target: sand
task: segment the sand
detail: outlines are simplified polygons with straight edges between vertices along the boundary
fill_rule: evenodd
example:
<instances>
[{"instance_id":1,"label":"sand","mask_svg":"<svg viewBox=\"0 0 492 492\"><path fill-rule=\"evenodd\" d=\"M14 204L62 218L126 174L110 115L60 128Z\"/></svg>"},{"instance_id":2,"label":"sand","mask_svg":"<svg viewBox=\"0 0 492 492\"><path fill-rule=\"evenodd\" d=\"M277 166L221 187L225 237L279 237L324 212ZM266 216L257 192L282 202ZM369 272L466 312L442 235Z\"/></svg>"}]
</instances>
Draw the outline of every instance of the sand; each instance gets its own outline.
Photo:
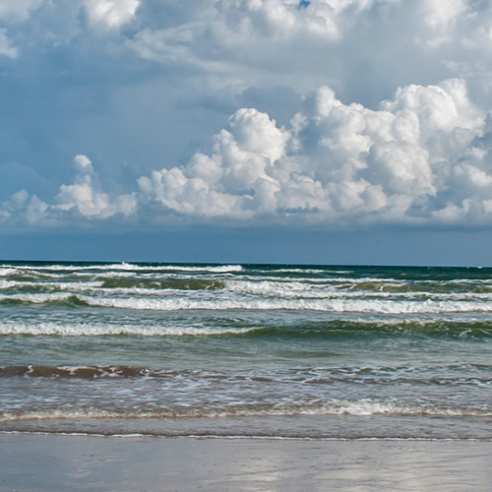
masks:
<instances>
[{"instance_id":1,"label":"sand","mask_svg":"<svg viewBox=\"0 0 492 492\"><path fill-rule=\"evenodd\" d=\"M490 491L492 482L492 443L472 441L329 441L128 437L106 437L18 434L0 434L0 491L163 491L360 491L426 491L439 492Z\"/></svg>"}]
</instances>

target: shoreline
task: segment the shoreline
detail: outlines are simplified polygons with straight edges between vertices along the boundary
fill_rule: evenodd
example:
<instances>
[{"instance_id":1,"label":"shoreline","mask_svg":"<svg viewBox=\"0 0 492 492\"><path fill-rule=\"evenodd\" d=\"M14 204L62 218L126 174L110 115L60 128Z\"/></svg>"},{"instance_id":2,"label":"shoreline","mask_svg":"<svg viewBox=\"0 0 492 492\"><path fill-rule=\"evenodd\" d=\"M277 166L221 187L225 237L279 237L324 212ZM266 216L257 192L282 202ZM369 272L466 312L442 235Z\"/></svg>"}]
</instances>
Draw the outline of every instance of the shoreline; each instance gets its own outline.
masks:
<instances>
[{"instance_id":1,"label":"shoreline","mask_svg":"<svg viewBox=\"0 0 492 492\"><path fill-rule=\"evenodd\" d=\"M72 431L26 430L0 430L0 440L2 436L17 436L76 437L81 437L107 439L133 439L137 438L171 440L175 439L194 440L233 440L242 441L246 440L257 441L331 442L434 442L467 442L488 443L492 444L492 437L485 437L481 438L475 437L386 437L323 437L268 435L252 435L198 434L169 434L146 432L123 433L85 432Z\"/></svg>"},{"instance_id":2,"label":"shoreline","mask_svg":"<svg viewBox=\"0 0 492 492\"><path fill-rule=\"evenodd\" d=\"M339 492L377 490L382 491L440 491L444 492L487 491L492 479L492 442L475 441L341 440L258 439L202 438L131 436L123 437L66 435L14 434L0 433L0 492L15 490L19 492L63 490L87 491L106 490L133 491L187 490L217 491L241 490L262 491L334 490Z\"/></svg>"}]
</instances>

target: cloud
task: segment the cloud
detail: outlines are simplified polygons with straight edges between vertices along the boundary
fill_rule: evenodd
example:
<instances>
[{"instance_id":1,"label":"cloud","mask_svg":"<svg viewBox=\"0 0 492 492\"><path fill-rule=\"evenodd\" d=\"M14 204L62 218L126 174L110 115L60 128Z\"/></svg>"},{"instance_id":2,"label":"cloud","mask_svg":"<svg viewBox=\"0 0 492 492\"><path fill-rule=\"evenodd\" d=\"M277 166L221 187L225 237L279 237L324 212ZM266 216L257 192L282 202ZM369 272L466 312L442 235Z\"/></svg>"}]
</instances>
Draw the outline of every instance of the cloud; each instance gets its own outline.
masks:
<instances>
[{"instance_id":1,"label":"cloud","mask_svg":"<svg viewBox=\"0 0 492 492\"><path fill-rule=\"evenodd\" d=\"M126 44L140 58L169 67L191 67L199 71L197 77L211 81L217 86L239 93L251 87L269 87L281 84L305 95L325 83L335 88L342 98L372 104L383 98L389 97L396 87L413 83L425 85L453 77L466 79L475 97L487 102L492 88L491 33L492 3L472 0L418 0L411 2L404 0L313 0L309 2L294 0L217 0L209 2L198 2L196 7L168 22L162 23L143 22L142 27Z\"/></svg>"},{"instance_id":2,"label":"cloud","mask_svg":"<svg viewBox=\"0 0 492 492\"><path fill-rule=\"evenodd\" d=\"M140 0L82 0L88 15L89 20L92 25L99 25L108 29L117 29L133 20L140 5Z\"/></svg>"},{"instance_id":3,"label":"cloud","mask_svg":"<svg viewBox=\"0 0 492 492\"><path fill-rule=\"evenodd\" d=\"M0 28L0 56L4 56L13 59L17 58L18 54L18 50L12 43L7 36L6 32Z\"/></svg>"},{"instance_id":4,"label":"cloud","mask_svg":"<svg viewBox=\"0 0 492 492\"><path fill-rule=\"evenodd\" d=\"M69 184L61 184L57 194L50 203L44 202L35 195L30 195L25 189L14 194L0 206L0 223L25 223L29 225L46 226L53 226L63 224L67 225L74 220L79 222L108 219L117 216L128 218L135 214L137 206L135 194L127 194L112 196L100 190L97 181L97 176L93 168L91 160L87 156L80 154L74 157L73 163L76 173L74 181Z\"/></svg>"},{"instance_id":5,"label":"cloud","mask_svg":"<svg viewBox=\"0 0 492 492\"><path fill-rule=\"evenodd\" d=\"M99 25L109 29L118 28L132 21L135 16L138 9L141 4L141 0L74 0L71 7L67 9L64 0L2 0L0 3L0 21L16 22L20 22L28 20L36 10L41 10L41 6L46 6L51 9L52 16L57 11L65 14L71 12L73 8L79 10L82 6L86 10L89 20L94 25Z\"/></svg>"},{"instance_id":6,"label":"cloud","mask_svg":"<svg viewBox=\"0 0 492 492\"><path fill-rule=\"evenodd\" d=\"M492 176L489 161L488 125L485 114L469 100L464 80L453 79L431 86L409 85L398 90L393 99L382 102L377 110L371 110L359 104L346 105L340 101L329 87L322 87L306 101L304 111L295 115L288 128L280 128L271 117L254 109L240 109L230 118L229 127L215 135L212 154L197 153L185 166L159 170L139 180L140 200L159 204L163 216L170 213L207 219L213 217L231 219L289 223L355 224L360 223L399 223L416 224L468 222L481 223L492 219Z\"/></svg>"},{"instance_id":7,"label":"cloud","mask_svg":"<svg viewBox=\"0 0 492 492\"><path fill-rule=\"evenodd\" d=\"M265 72L285 69L287 62L291 70L303 70L306 65L296 54L308 47L317 51L324 46L338 42L344 35L344 31L354 25L359 17L373 5L373 0L318 0L310 2L300 2L296 0L217 0L201 3L189 13L190 17L181 22L160 28L143 27L127 45L141 58L167 64L175 64L196 66L211 74L227 75L230 84L235 84L244 88L252 81L265 76ZM319 67L319 58L313 54L309 59L316 58Z\"/></svg>"},{"instance_id":8,"label":"cloud","mask_svg":"<svg viewBox=\"0 0 492 492\"><path fill-rule=\"evenodd\" d=\"M469 7L467 0L448 0L444 2L441 0L426 0L426 2L420 4L420 12L426 25L434 36L438 36L434 43L441 41L443 42L450 39L445 36L456 27L460 17L466 13Z\"/></svg>"},{"instance_id":9,"label":"cloud","mask_svg":"<svg viewBox=\"0 0 492 492\"><path fill-rule=\"evenodd\" d=\"M301 2L294 0L219 0L216 5L218 19L232 32L239 33L243 36L260 35L275 39L282 39L288 36L310 36L319 37L329 40L336 40L342 37L344 25L350 22L350 18L355 16L370 7L372 3L370 0L321 0L310 2Z\"/></svg>"},{"instance_id":10,"label":"cloud","mask_svg":"<svg viewBox=\"0 0 492 492\"><path fill-rule=\"evenodd\" d=\"M75 212L75 214L85 218L104 219L112 217L118 214L129 216L135 212L136 204L134 197L130 195L124 195L111 199L107 193L98 190L94 183L95 179L95 174L90 159L84 155L76 155L74 158L74 166L77 171L75 181L71 184L65 185L61 185L52 209L61 212Z\"/></svg>"},{"instance_id":11,"label":"cloud","mask_svg":"<svg viewBox=\"0 0 492 492\"><path fill-rule=\"evenodd\" d=\"M24 191L16 193L0 207L0 219L5 223L16 221L47 225L81 221L92 222L114 218L138 220L142 223L162 223L179 220L218 223L323 224L330 227L376 224L404 224L425 225L448 224L479 225L492 223L492 128L490 118L469 99L465 80L449 79L435 85L408 85L397 90L393 98L384 101L374 110L357 103L346 104L339 100L331 88L323 86L305 99L303 110L293 116L286 127L279 126L271 116L254 108L241 108L229 118L228 126L214 135L210 153L197 152L184 166L159 168L137 180L137 191L116 195L102 191L91 161L85 154L74 157L75 178L72 183L62 185L49 204Z\"/></svg>"},{"instance_id":12,"label":"cloud","mask_svg":"<svg viewBox=\"0 0 492 492\"><path fill-rule=\"evenodd\" d=\"M13 194L8 200L1 204L0 209L0 223L5 224L14 224L25 223L29 225L43 225L46 213L49 206L35 195L31 195L24 189Z\"/></svg>"},{"instance_id":13,"label":"cloud","mask_svg":"<svg viewBox=\"0 0 492 492\"><path fill-rule=\"evenodd\" d=\"M310 0L197 0L193 2L119 0L6 0L0 3L0 56L14 58L26 52L25 64L6 62L16 70L9 87L39 112L36 116L21 111L12 125L6 112L2 145L11 161L27 167L34 154L20 154L20 147L45 150L39 161L48 162L64 174L62 156L79 148L91 155L102 156L104 188L90 159L80 154L74 159L74 178L54 191L16 178L28 191L17 192L0 206L0 220L6 223L52 224L125 220L148 222L176 221L347 225L393 223L404 224L490 224L492 210L491 128L492 60L492 3L476 0ZM37 73L42 84L26 84L37 65L48 68ZM278 92L289 95L292 105L264 95ZM42 120L48 109L56 111L55 127ZM208 147L203 145L204 135L214 135ZM114 146L116 138L129 144ZM127 194L114 192L126 186ZM132 28L117 30L133 22ZM39 38L46 42L38 49ZM43 121L42 128L32 121Z\"/></svg>"},{"instance_id":14,"label":"cloud","mask_svg":"<svg viewBox=\"0 0 492 492\"><path fill-rule=\"evenodd\" d=\"M157 170L152 173L150 177L141 177L138 182L143 201L155 201L165 210L197 216L210 217L214 216L248 218L255 214L255 208L262 208L261 204L254 205L261 197L251 195L251 190L260 184L261 179L269 180L268 171L271 166L285 155L285 147L289 139L289 133L285 130L277 128L275 122L267 115L252 109L242 108L230 118L228 130L223 130L214 138L214 153L210 156L203 154L196 154L184 169L177 168Z\"/></svg>"}]
</instances>

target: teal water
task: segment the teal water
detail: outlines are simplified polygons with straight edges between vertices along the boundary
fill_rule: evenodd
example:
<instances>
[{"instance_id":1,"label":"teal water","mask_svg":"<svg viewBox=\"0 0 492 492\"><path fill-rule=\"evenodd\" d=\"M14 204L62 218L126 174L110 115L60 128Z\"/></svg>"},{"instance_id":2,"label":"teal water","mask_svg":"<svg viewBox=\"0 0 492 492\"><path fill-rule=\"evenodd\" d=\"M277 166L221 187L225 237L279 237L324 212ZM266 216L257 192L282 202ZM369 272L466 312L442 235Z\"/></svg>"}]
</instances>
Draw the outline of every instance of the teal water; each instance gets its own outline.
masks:
<instances>
[{"instance_id":1,"label":"teal water","mask_svg":"<svg viewBox=\"0 0 492 492\"><path fill-rule=\"evenodd\" d=\"M205 265L49 263L5 263L0 263L0 431L80 432L110 434L205 435L328 438L492 439L492 269L466 268L331 267L284 265Z\"/></svg>"}]
</instances>

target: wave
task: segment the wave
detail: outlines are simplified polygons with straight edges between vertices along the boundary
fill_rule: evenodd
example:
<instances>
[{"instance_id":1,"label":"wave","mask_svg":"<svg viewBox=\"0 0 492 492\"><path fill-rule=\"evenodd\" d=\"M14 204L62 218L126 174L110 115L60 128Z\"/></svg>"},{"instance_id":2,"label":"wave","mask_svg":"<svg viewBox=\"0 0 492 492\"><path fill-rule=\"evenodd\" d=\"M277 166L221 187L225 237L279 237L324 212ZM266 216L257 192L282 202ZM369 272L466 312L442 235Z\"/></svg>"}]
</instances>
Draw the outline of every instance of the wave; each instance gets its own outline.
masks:
<instances>
[{"instance_id":1,"label":"wave","mask_svg":"<svg viewBox=\"0 0 492 492\"><path fill-rule=\"evenodd\" d=\"M133 288L144 289L158 289L165 290L169 289L174 290L216 290L225 288L225 284L223 281L206 279L169 278L160 280L158 279L120 278L109 278L102 281L101 287L107 289L113 289L120 288L129 289Z\"/></svg>"},{"instance_id":2,"label":"wave","mask_svg":"<svg viewBox=\"0 0 492 492\"><path fill-rule=\"evenodd\" d=\"M153 376L165 377L166 371L158 371L148 368L125 366L79 366L75 367L57 366L23 365L19 366L12 366L0 367L0 378L21 376L37 378L39 377L46 378L68 378L91 379L111 377L112 378L118 377L129 378ZM173 375L173 370L168 372Z\"/></svg>"},{"instance_id":3,"label":"wave","mask_svg":"<svg viewBox=\"0 0 492 492\"><path fill-rule=\"evenodd\" d=\"M75 295L68 295L64 294L60 295L56 294L31 294L23 296L0 296L0 306L20 306L24 305L27 306L32 305L51 306L70 307L74 308L81 307L86 307L90 305L90 302L83 299Z\"/></svg>"},{"instance_id":4,"label":"wave","mask_svg":"<svg viewBox=\"0 0 492 492\"><path fill-rule=\"evenodd\" d=\"M322 284L295 281L245 280L241 278L224 280L202 277L151 277L139 275L130 277L109 275L109 276L93 276L83 281L48 281L36 282L0 280L0 294L9 294L14 297L19 294L44 294L63 293L68 294L107 295L106 289L116 294L123 294L127 299L145 296L169 296L169 291L215 291L220 290L226 293L232 292L241 295L253 296L275 300L327 301L331 300L394 301L400 300L417 301L492 301L492 289L484 288L468 292L431 293L401 286L394 289L376 288L367 290L350 283L347 291L345 285ZM17 297L25 303L31 299ZM39 301L34 299L34 303Z\"/></svg>"},{"instance_id":5,"label":"wave","mask_svg":"<svg viewBox=\"0 0 492 492\"><path fill-rule=\"evenodd\" d=\"M413 293L436 294L483 294L492 293L492 284L489 282L433 282L420 282L410 283L406 282L376 281L355 281L347 282L342 280L338 283L337 288L344 289L386 293Z\"/></svg>"},{"instance_id":6,"label":"wave","mask_svg":"<svg viewBox=\"0 0 492 492\"><path fill-rule=\"evenodd\" d=\"M373 299L395 299L435 300L439 299L470 300L492 300L492 286L455 292L450 289L439 291L426 290L419 288L413 288L409 285L385 284L378 282L371 288L366 288L365 284L370 284L366 281L361 285L354 282L350 284L306 282L302 281L248 280L239 278L232 280L226 280L225 285L227 290L240 293L268 296L276 298L319 299L346 298Z\"/></svg>"},{"instance_id":7,"label":"wave","mask_svg":"<svg viewBox=\"0 0 492 492\"><path fill-rule=\"evenodd\" d=\"M239 430L224 431L219 429L210 431L206 431L199 429L186 431L174 431L161 429L132 431L125 429L120 429L116 431L102 427L98 429L75 428L71 430L49 426L35 429L18 426L14 426L4 430L0 430L0 435L22 435L59 436L128 439L151 437L152 438L177 438L217 440L289 441L344 442L437 442L453 443L462 442L487 443L492 442L492 438L487 436L461 435L457 436L437 435L417 435L411 436L399 433L387 435L364 433L355 436L351 435L335 434L295 432L290 431L284 432L277 430Z\"/></svg>"},{"instance_id":8,"label":"wave","mask_svg":"<svg viewBox=\"0 0 492 492\"><path fill-rule=\"evenodd\" d=\"M275 267L267 269L255 267L251 269L256 273L279 274L289 273L298 274L320 274L327 273L325 274L351 273L347 271L342 271L332 270L317 268L277 268Z\"/></svg>"},{"instance_id":9,"label":"wave","mask_svg":"<svg viewBox=\"0 0 492 492\"><path fill-rule=\"evenodd\" d=\"M269 297L279 300L299 300L303 302L328 301L337 298L348 303L354 299L370 302L374 299L434 301L449 301L492 300L492 279L417 280L386 278L382 276L352 278L332 275L337 271L327 270L330 276L316 277L316 272L326 271L321 269L284 268L263 270L269 275L264 275L253 267L244 268L240 265L193 266L189 265L137 265L124 263L101 265L54 265L18 266L14 268L0 268L0 290L15 291L19 293L51 293L69 291L73 293L88 291L94 288L121 290L121 294L145 294L144 290L154 291L161 290L225 290L242 294ZM353 311L358 307L323 306L319 304L304 308L314 310ZM410 304L401 313L426 312L424 308ZM463 310L456 306L451 306L451 312L471 311L468 304ZM297 309L291 306L280 307L272 306L272 309ZM230 274L241 271L241 275L215 275L222 273ZM359 312L372 312L362 305ZM436 303L430 312L440 311ZM148 309L173 309L165 307L148 307ZM290 272L303 275L289 276ZM385 312L385 305L380 305L381 309ZM269 309L260 305L257 309ZM477 309L483 311L483 306Z\"/></svg>"},{"instance_id":10,"label":"wave","mask_svg":"<svg viewBox=\"0 0 492 492\"><path fill-rule=\"evenodd\" d=\"M314 322L290 326L266 326L251 329L241 335L251 337L264 337L275 338L279 337L298 338L325 338L364 337L364 338L400 335L403 336L421 336L455 338L492 338L492 322L455 322L433 321L391 321L385 322L355 321L330 321L328 322Z\"/></svg>"},{"instance_id":11,"label":"wave","mask_svg":"<svg viewBox=\"0 0 492 492\"><path fill-rule=\"evenodd\" d=\"M90 281L81 283L82 282L40 282L36 283L26 282L17 282L0 280L0 293L4 292L36 294L51 293L65 293L72 291L76 291L81 292L93 290L101 287L102 283Z\"/></svg>"},{"instance_id":12,"label":"wave","mask_svg":"<svg viewBox=\"0 0 492 492\"><path fill-rule=\"evenodd\" d=\"M0 270L0 275L5 281L20 282L37 282L41 281L46 280L56 279L62 276L58 274L51 274L36 272L20 272L18 271L6 273Z\"/></svg>"},{"instance_id":13,"label":"wave","mask_svg":"<svg viewBox=\"0 0 492 492\"><path fill-rule=\"evenodd\" d=\"M222 281L213 279L175 278L158 279L152 278L142 278L134 277L130 278L122 277L111 277L107 278L102 278L95 281L71 282L41 282L37 283L21 282L15 282L0 280L0 292L23 293L59 293L76 292L103 293L105 289L117 290L128 295L148 294L148 291L155 291L162 290L163 294L167 294L169 290L215 290L224 289L226 284ZM32 300L29 298L18 299L26 301ZM32 298L33 302L37 302L38 298Z\"/></svg>"},{"instance_id":14,"label":"wave","mask_svg":"<svg viewBox=\"0 0 492 492\"><path fill-rule=\"evenodd\" d=\"M244 268L240 265L184 265L172 264L152 265L136 264L121 262L123 263L93 264L86 264L82 265L70 264L25 265L12 267L7 265L0 265L0 275L18 274L20 272L68 272L66 273L81 271L120 271L138 271L161 272L172 271L195 272L230 273L231 272L241 272Z\"/></svg>"},{"instance_id":15,"label":"wave","mask_svg":"<svg viewBox=\"0 0 492 492\"><path fill-rule=\"evenodd\" d=\"M366 400L358 401L337 401L293 404L293 403L236 404L219 407L185 407L141 409L140 410L84 408L77 410L70 408L65 409L56 408L44 410L20 410L9 412L0 412L0 422L35 420L122 419L175 419L206 418L288 416L355 416L360 417L373 416L396 417L434 417L451 418L474 417L484 418L492 417L492 408L460 408L417 405L407 405L390 402Z\"/></svg>"},{"instance_id":16,"label":"wave","mask_svg":"<svg viewBox=\"0 0 492 492\"><path fill-rule=\"evenodd\" d=\"M0 321L0 336L152 336L156 337L171 336L274 338L308 339L355 338L366 338L402 336L438 337L463 339L472 338L492 338L492 321L402 321L391 320L385 321L348 321L334 320L332 321L309 322L286 325L268 325L218 326L209 327L199 326L168 326L158 325L150 326L134 324L84 323L70 323L60 324L51 322L31 323L12 321Z\"/></svg>"},{"instance_id":17,"label":"wave","mask_svg":"<svg viewBox=\"0 0 492 492\"><path fill-rule=\"evenodd\" d=\"M73 323L61 324L45 322L35 324L19 322L0 322L0 336L141 336L152 337L175 336L235 336L247 333L251 328L215 327L206 328L202 327L186 326L182 327L176 326L151 326L124 324Z\"/></svg>"},{"instance_id":18,"label":"wave","mask_svg":"<svg viewBox=\"0 0 492 492\"><path fill-rule=\"evenodd\" d=\"M488 302L430 300L420 301L355 299L334 298L322 299L306 299L302 298L290 299L240 298L235 299L227 298L198 298L180 297L158 298L142 297L126 298L65 295L61 294L33 294L20 296L0 296L0 304L15 305L22 304L49 305L89 306L138 310L155 310L168 311L191 310L264 310L315 311L333 313L361 313L391 315L402 314L474 313L492 313L492 304Z\"/></svg>"},{"instance_id":19,"label":"wave","mask_svg":"<svg viewBox=\"0 0 492 492\"><path fill-rule=\"evenodd\" d=\"M340 299L279 299L206 299L202 300L182 298L174 299L142 299L90 298L84 297L83 301L91 305L116 308L150 310L229 310L233 309L242 310L273 310L318 311L334 313L361 313L384 314L422 314L443 313L492 312L492 303L478 302L459 301L453 302L428 300L421 302L415 302L356 299L352 300Z\"/></svg>"},{"instance_id":20,"label":"wave","mask_svg":"<svg viewBox=\"0 0 492 492\"><path fill-rule=\"evenodd\" d=\"M340 383L348 384L381 385L398 385L402 384L424 386L474 386L483 387L492 385L492 378L484 374L489 374L491 366L467 368L469 375L450 376L447 372L458 370L449 366L440 369L435 367L420 368L396 367L378 367L372 368L360 367L306 368L278 373L271 371L249 373L245 372L234 374L222 371L185 369L179 370L162 369L151 367L140 367L123 365L91 366L52 366L27 364L0 367L0 378L14 377L98 380L102 378L120 379L151 378L156 379L179 380L181 386L187 381L195 384L199 381L212 381L235 385L244 383L260 385L283 384L328 385ZM435 375L436 371L444 375Z\"/></svg>"}]
</instances>

